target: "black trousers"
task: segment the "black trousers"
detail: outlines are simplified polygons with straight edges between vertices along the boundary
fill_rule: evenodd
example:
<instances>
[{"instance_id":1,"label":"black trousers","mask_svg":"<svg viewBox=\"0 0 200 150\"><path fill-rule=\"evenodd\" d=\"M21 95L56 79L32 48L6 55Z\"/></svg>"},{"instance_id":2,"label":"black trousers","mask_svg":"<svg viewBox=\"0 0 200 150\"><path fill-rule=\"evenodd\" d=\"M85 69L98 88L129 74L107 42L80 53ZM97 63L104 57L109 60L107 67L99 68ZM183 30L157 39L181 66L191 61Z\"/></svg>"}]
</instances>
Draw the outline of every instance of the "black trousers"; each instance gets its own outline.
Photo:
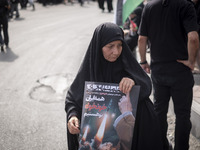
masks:
<instances>
[{"instance_id":1,"label":"black trousers","mask_svg":"<svg viewBox=\"0 0 200 150\"><path fill-rule=\"evenodd\" d=\"M0 36L1 36L0 40L0 44L3 44L1 45L6 44L8 46L9 41L8 30L8 18L6 14L5 16L1 16L0 19ZM4 37L3 39L1 32L3 28L3 33Z\"/></svg>"},{"instance_id":2,"label":"black trousers","mask_svg":"<svg viewBox=\"0 0 200 150\"><path fill-rule=\"evenodd\" d=\"M21 8L26 8L27 6L28 0L20 0L20 4Z\"/></svg>"},{"instance_id":3,"label":"black trousers","mask_svg":"<svg viewBox=\"0 0 200 150\"><path fill-rule=\"evenodd\" d=\"M104 6L104 0L98 0L98 4L100 9L104 10L105 9Z\"/></svg>"},{"instance_id":4,"label":"black trousers","mask_svg":"<svg viewBox=\"0 0 200 150\"><path fill-rule=\"evenodd\" d=\"M192 73L188 68L187 70L177 73L161 74L153 72L152 73L152 78L154 90L154 104L155 110L158 115L161 127L162 133L162 138L164 145L164 150L168 150L169 146L169 144L167 138L167 131L168 127L167 120L167 115L170 97L172 98L174 106L174 110L176 118L175 127L175 145L174 150L188 150L189 148L189 138L191 127L190 115L193 96L193 92L192 88L194 84L194 81Z\"/></svg>"},{"instance_id":5,"label":"black trousers","mask_svg":"<svg viewBox=\"0 0 200 150\"><path fill-rule=\"evenodd\" d=\"M99 8L103 10L105 9L104 5L104 1L107 1L107 7L109 12L111 12L113 10L112 1L113 0L98 0Z\"/></svg>"},{"instance_id":6,"label":"black trousers","mask_svg":"<svg viewBox=\"0 0 200 150\"><path fill-rule=\"evenodd\" d=\"M107 0L107 7L109 12L111 12L113 10L112 1L113 0Z\"/></svg>"}]
</instances>

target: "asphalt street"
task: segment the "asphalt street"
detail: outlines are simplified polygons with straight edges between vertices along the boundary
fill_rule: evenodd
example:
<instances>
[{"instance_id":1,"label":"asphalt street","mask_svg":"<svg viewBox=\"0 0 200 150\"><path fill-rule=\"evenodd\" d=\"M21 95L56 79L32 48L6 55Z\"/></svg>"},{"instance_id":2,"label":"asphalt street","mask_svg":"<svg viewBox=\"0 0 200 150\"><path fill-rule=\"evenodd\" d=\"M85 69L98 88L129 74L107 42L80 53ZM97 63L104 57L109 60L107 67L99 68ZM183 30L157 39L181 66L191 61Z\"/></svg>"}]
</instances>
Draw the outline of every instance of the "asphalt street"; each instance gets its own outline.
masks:
<instances>
[{"instance_id":1,"label":"asphalt street","mask_svg":"<svg viewBox=\"0 0 200 150\"><path fill-rule=\"evenodd\" d=\"M103 14L98 6L97 2L86 2L82 8L77 2L73 5L69 4L49 5L45 7L35 2L36 8L34 12L30 6L25 10L20 10L20 19L11 19L9 22L9 34L10 40L9 47L5 53L0 53L0 150L67 150L66 125L66 114L64 110L64 104L66 93L77 72L88 46L95 28L100 24L104 22L113 22L114 18L114 13L108 13L107 9ZM191 135L190 146L190 150L200 150L200 141ZM174 133L174 124L175 122L173 117L169 117L169 136L171 141L173 141ZM114 0L114 10L116 1Z\"/></svg>"},{"instance_id":2,"label":"asphalt street","mask_svg":"<svg viewBox=\"0 0 200 150\"><path fill-rule=\"evenodd\" d=\"M64 103L66 92L78 69L86 51L95 28L100 24L104 22L113 22L114 18L114 13L102 13L96 2L91 1L88 5L87 1L82 8L77 2L73 5L69 4L66 5L62 4L44 7L40 4L36 3L36 9L34 12L30 6L25 10L20 10L20 19L11 19L9 23L9 32L10 40L9 47L5 53L0 53L0 150L67 150L66 127L66 115L64 109Z\"/></svg>"}]
</instances>

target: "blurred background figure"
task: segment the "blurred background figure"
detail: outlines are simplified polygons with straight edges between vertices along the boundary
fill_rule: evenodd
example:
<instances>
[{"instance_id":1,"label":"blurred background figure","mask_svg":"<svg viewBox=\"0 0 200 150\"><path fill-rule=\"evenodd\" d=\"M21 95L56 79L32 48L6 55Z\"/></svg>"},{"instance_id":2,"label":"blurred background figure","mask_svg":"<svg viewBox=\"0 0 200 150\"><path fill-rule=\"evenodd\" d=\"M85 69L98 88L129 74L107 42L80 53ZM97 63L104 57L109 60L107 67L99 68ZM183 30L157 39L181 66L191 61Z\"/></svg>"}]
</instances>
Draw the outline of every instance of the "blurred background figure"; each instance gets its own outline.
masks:
<instances>
[{"instance_id":1,"label":"blurred background figure","mask_svg":"<svg viewBox=\"0 0 200 150\"><path fill-rule=\"evenodd\" d=\"M15 14L17 19L18 18L19 18L20 15L19 14L18 6L19 0L10 0L11 4L11 7L10 18L13 18L14 11L17 13Z\"/></svg>"},{"instance_id":2,"label":"blurred background figure","mask_svg":"<svg viewBox=\"0 0 200 150\"><path fill-rule=\"evenodd\" d=\"M102 9L102 12L104 12L104 8L105 10L104 5L104 0L98 0L98 4L100 9Z\"/></svg>"},{"instance_id":3,"label":"blurred background figure","mask_svg":"<svg viewBox=\"0 0 200 150\"><path fill-rule=\"evenodd\" d=\"M107 0L105 1L107 1L107 6L108 12L111 12L113 9L112 0ZM104 5L104 2L105 0L100 0L98 0L98 3L100 10L101 8L103 13L105 9Z\"/></svg>"},{"instance_id":4,"label":"blurred background figure","mask_svg":"<svg viewBox=\"0 0 200 150\"><path fill-rule=\"evenodd\" d=\"M82 7L83 5L83 0L78 0L78 2L79 2Z\"/></svg>"},{"instance_id":5,"label":"blurred background figure","mask_svg":"<svg viewBox=\"0 0 200 150\"><path fill-rule=\"evenodd\" d=\"M142 13L144 7L147 3L147 0L145 0L135 8L129 16L123 25L123 29L125 34L125 40L127 43L129 47L133 53L136 59L136 51L138 40L138 33L137 35L138 28L140 24Z\"/></svg>"},{"instance_id":6,"label":"blurred background figure","mask_svg":"<svg viewBox=\"0 0 200 150\"><path fill-rule=\"evenodd\" d=\"M26 9L28 1L29 0L19 0L19 1L21 8L22 9Z\"/></svg>"},{"instance_id":7,"label":"blurred background figure","mask_svg":"<svg viewBox=\"0 0 200 150\"><path fill-rule=\"evenodd\" d=\"M48 5L47 4L47 0L42 0L43 7L44 6Z\"/></svg>"},{"instance_id":8,"label":"blurred background figure","mask_svg":"<svg viewBox=\"0 0 200 150\"><path fill-rule=\"evenodd\" d=\"M137 45L138 37L137 31L140 23L142 11L143 10L142 8L138 6L130 15L129 17L124 24L123 27L125 35L125 40L127 43L132 52L133 52L135 57L136 57L136 49Z\"/></svg>"},{"instance_id":9,"label":"blurred background figure","mask_svg":"<svg viewBox=\"0 0 200 150\"><path fill-rule=\"evenodd\" d=\"M32 10L35 10L34 0L28 0L28 2L30 5L31 7L32 5Z\"/></svg>"},{"instance_id":10,"label":"blurred background figure","mask_svg":"<svg viewBox=\"0 0 200 150\"><path fill-rule=\"evenodd\" d=\"M7 48L8 46L9 41L8 32L8 12L10 8L10 6L8 0L0 0L0 42L1 52L4 52L4 44L5 44ZM1 31L3 28L3 35L2 37Z\"/></svg>"},{"instance_id":11,"label":"blurred background figure","mask_svg":"<svg viewBox=\"0 0 200 150\"><path fill-rule=\"evenodd\" d=\"M74 0L64 0L64 4L72 3L71 4L73 5L74 4Z\"/></svg>"},{"instance_id":12,"label":"blurred background figure","mask_svg":"<svg viewBox=\"0 0 200 150\"><path fill-rule=\"evenodd\" d=\"M106 0L107 2L107 7L109 14L113 9L112 0Z\"/></svg>"}]
</instances>

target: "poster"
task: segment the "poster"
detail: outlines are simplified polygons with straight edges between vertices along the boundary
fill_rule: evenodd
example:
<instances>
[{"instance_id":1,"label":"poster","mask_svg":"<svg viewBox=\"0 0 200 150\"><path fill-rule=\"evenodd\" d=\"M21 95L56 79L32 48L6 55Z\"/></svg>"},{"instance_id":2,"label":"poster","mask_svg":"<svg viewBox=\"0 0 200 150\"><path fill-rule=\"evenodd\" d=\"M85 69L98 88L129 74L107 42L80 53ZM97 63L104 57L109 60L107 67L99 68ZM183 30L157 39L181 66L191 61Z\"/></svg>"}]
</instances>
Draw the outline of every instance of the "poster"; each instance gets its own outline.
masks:
<instances>
[{"instance_id":1,"label":"poster","mask_svg":"<svg viewBox=\"0 0 200 150\"><path fill-rule=\"evenodd\" d=\"M83 101L82 120L80 129L79 142L79 150L131 150L132 139L134 128L136 113L139 94L140 86L133 86L133 87L130 93L126 95L122 93L119 89L119 85L117 84L96 82L85 82L84 96Z\"/></svg>"}]
</instances>

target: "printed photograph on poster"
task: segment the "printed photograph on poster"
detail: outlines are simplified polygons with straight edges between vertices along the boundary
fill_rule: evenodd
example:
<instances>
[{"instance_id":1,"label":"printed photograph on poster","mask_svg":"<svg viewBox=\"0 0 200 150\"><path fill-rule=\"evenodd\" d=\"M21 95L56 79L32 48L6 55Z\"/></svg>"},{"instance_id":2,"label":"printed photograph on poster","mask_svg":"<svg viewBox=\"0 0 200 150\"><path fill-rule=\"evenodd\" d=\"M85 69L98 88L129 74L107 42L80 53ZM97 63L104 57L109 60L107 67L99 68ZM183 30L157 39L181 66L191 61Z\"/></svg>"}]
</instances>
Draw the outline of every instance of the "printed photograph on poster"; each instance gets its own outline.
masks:
<instances>
[{"instance_id":1,"label":"printed photograph on poster","mask_svg":"<svg viewBox=\"0 0 200 150\"><path fill-rule=\"evenodd\" d=\"M138 99L139 96L140 86L133 86L130 93L126 94L122 93L119 89L119 84L110 83L92 82L85 82L84 96L83 101L82 119L81 126L81 130L79 138L79 150L131 150L132 140L136 115Z\"/></svg>"}]
</instances>

